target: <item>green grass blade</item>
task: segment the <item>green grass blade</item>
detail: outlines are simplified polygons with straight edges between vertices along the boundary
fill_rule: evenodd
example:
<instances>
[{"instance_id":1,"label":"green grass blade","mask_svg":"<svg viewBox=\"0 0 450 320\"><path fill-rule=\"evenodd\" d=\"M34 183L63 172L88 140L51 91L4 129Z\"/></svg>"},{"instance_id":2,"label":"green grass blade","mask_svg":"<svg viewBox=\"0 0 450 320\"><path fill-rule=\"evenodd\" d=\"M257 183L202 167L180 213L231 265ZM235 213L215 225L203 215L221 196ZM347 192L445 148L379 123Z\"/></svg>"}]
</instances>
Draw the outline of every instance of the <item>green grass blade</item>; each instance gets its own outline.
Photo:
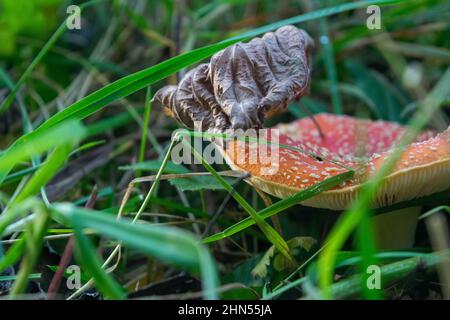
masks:
<instances>
[{"instance_id":1,"label":"green grass blade","mask_svg":"<svg viewBox=\"0 0 450 320\"><path fill-rule=\"evenodd\" d=\"M5 100L0 104L0 114L4 113L5 111L9 109L17 94L20 89L36 67L38 65L61 36L67 29L67 25L66 21L62 22L58 28L53 34L30 64L17 82L12 90ZM83 9L106 0L93 0L81 5L79 15ZM78 12L76 12L71 16L67 18L75 18Z\"/></svg>"},{"instance_id":2,"label":"green grass blade","mask_svg":"<svg viewBox=\"0 0 450 320\"><path fill-rule=\"evenodd\" d=\"M192 207L187 207L180 204L169 199L157 198L155 197L150 199L151 203L159 205L167 208L170 209L176 210L177 214L183 213L188 214L186 213L191 213L197 218L209 218L210 216L209 214L199 209Z\"/></svg>"},{"instance_id":3,"label":"green grass blade","mask_svg":"<svg viewBox=\"0 0 450 320\"><path fill-rule=\"evenodd\" d=\"M410 258L382 266L381 270L382 288L386 288L391 283L399 280L409 275L416 270L421 269L427 269L434 268L439 261L449 258L448 252L446 253L433 253ZM357 274L332 285L331 290L332 296L338 299L350 298L356 296L361 291L360 281L361 275Z\"/></svg>"},{"instance_id":4,"label":"green grass blade","mask_svg":"<svg viewBox=\"0 0 450 320\"><path fill-rule=\"evenodd\" d=\"M151 98L152 94L151 92L151 88L150 85L147 89L147 94L146 94L144 118L141 137L140 147L139 158L139 162L143 162L144 160L145 153L146 149L147 133L149 124L152 105L151 102ZM140 176L142 172L138 171L135 176Z\"/></svg>"},{"instance_id":5,"label":"green grass blade","mask_svg":"<svg viewBox=\"0 0 450 320\"><path fill-rule=\"evenodd\" d=\"M379 45L385 48L395 51L408 56L417 57L425 57L430 58L441 59L449 63L450 63L450 51L449 49L419 44L414 43L410 43L395 41L397 42L383 43Z\"/></svg>"},{"instance_id":6,"label":"green grass blade","mask_svg":"<svg viewBox=\"0 0 450 320\"><path fill-rule=\"evenodd\" d=\"M255 222L272 244L290 261L294 264L294 260L289 252L289 248L286 242L278 232L263 219L259 216L255 210L242 196L235 192L232 186L222 177L218 174L210 164L205 161L195 148L192 148L188 141L183 139L182 142L190 149L192 153L202 164L211 174L232 196L242 207L249 214L251 219Z\"/></svg>"},{"instance_id":7,"label":"green grass blade","mask_svg":"<svg viewBox=\"0 0 450 320\"><path fill-rule=\"evenodd\" d=\"M68 204L59 204L55 206L55 210L62 213L71 220L78 219L80 226L93 229L102 234L111 238L116 239L129 246L167 262L191 271L201 272L204 285L205 293L205 298L216 298L216 289L218 281L217 273L215 265L207 250L194 236L187 232L179 229L165 226L156 226L149 224L133 224L132 220L124 219L118 220L113 216L103 213L75 207Z\"/></svg>"},{"instance_id":8,"label":"green grass blade","mask_svg":"<svg viewBox=\"0 0 450 320\"><path fill-rule=\"evenodd\" d=\"M258 215L263 219L270 217L292 206L310 198L324 191L328 190L353 177L354 173L352 170L338 175L334 176L323 181L288 198L281 200L266 208L258 212ZM250 218L246 218L223 231L203 239L204 244L220 240L229 237L251 226L256 222Z\"/></svg>"},{"instance_id":9,"label":"green grass blade","mask_svg":"<svg viewBox=\"0 0 450 320\"><path fill-rule=\"evenodd\" d=\"M355 97L363 102L377 118L381 118L382 116L376 106L372 99L367 95L365 91L354 85L347 83L338 83L337 86L338 90L343 94ZM324 81L316 83L319 87L325 90L331 90L331 85L329 81ZM305 99L302 99L302 103L303 101Z\"/></svg>"},{"instance_id":10,"label":"green grass blade","mask_svg":"<svg viewBox=\"0 0 450 320\"><path fill-rule=\"evenodd\" d=\"M83 231L83 223L82 218L77 215L72 215L72 222L76 237L75 253L84 268L86 269L87 273L95 279L95 283L99 290L107 297L111 299L122 299L127 296L121 286L103 269L99 258L96 253L93 245ZM92 213L92 215L96 215L96 213Z\"/></svg>"},{"instance_id":11,"label":"green grass blade","mask_svg":"<svg viewBox=\"0 0 450 320\"><path fill-rule=\"evenodd\" d=\"M24 240L30 242L23 246L26 252L22 259L17 277L11 289L9 297L13 299L24 292L29 280L29 276L32 272L35 265L39 257L44 240L44 237L46 233L49 220L49 215L47 210L44 206L40 206L32 223L26 233L26 237L23 238Z\"/></svg>"},{"instance_id":12,"label":"green grass blade","mask_svg":"<svg viewBox=\"0 0 450 320\"><path fill-rule=\"evenodd\" d=\"M26 199L38 193L41 189L57 172L65 162L69 155L71 148L71 144L57 146L54 151L50 154L48 158L36 172L23 188L12 201L0 217L0 236L10 222L11 223L18 214L32 205L34 210L39 212L38 213L33 224L38 230L32 235L27 234L23 235L21 239L12 246L0 262L0 270L16 262L20 257L25 249L30 246L25 246L26 239L30 239L35 249L33 252L28 252L27 258L23 260L21 270L25 274L19 274L15 288L12 292L13 297L23 291L28 277L27 273L31 272L33 266L37 258L38 249L42 244L42 239L45 234L46 230L47 213L45 207L44 209L39 205L34 205L30 202L22 202ZM25 207L19 207L23 203ZM44 214L45 220L42 218Z\"/></svg>"},{"instance_id":13,"label":"green grass blade","mask_svg":"<svg viewBox=\"0 0 450 320\"><path fill-rule=\"evenodd\" d=\"M167 60L157 65L140 71L122 78L92 93L56 114L41 125L37 130L43 130L68 119L83 119L96 112L111 103L121 98L123 98L147 86L165 78L181 69L206 58L228 46L238 41L237 40L220 42L220 43L203 47L183 54Z\"/></svg>"},{"instance_id":14,"label":"green grass blade","mask_svg":"<svg viewBox=\"0 0 450 320\"><path fill-rule=\"evenodd\" d=\"M419 219L424 219L429 217L436 213L441 212L445 212L450 213L450 206L447 206L443 205L434 208L426 212L419 217Z\"/></svg>"},{"instance_id":15,"label":"green grass blade","mask_svg":"<svg viewBox=\"0 0 450 320\"><path fill-rule=\"evenodd\" d=\"M271 293L263 297L264 301L265 300L273 299L290 290L301 285L308 280L308 275L288 283L281 286L276 287ZM409 259L412 258L420 258L428 256L422 253L412 252L382 252L376 254L376 258L381 260L382 259L405 258ZM339 298L344 298L360 292L361 288L360 286L360 282L354 280L348 281L353 284L347 284L338 289L337 286L334 290L338 294ZM361 261L361 256L356 256L344 260L338 263L336 267L351 266L357 264ZM344 288L348 288L349 286L352 290L341 290ZM358 275L359 281L361 278L361 274ZM342 282L350 280L348 279L343 279ZM382 274L384 272L382 268ZM407 273L403 275L409 275Z\"/></svg>"},{"instance_id":16,"label":"green grass blade","mask_svg":"<svg viewBox=\"0 0 450 320\"><path fill-rule=\"evenodd\" d=\"M29 197L34 195L38 193L43 186L45 186L58 171L63 165L67 159L72 148L70 144L59 146L51 153L46 162L40 167L22 190L12 202L11 207L19 203Z\"/></svg>"},{"instance_id":17,"label":"green grass blade","mask_svg":"<svg viewBox=\"0 0 450 320\"><path fill-rule=\"evenodd\" d=\"M6 175L12 168L16 164L21 161L25 161L33 156L41 153L56 147L68 144L75 144L81 140L84 134L84 128L78 121L69 121L65 123L45 131L35 134L25 135L26 139L22 139L12 147L5 152L0 157L0 176L6 177ZM5 179L0 179L1 181Z\"/></svg>"},{"instance_id":18,"label":"green grass blade","mask_svg":"<svg viewBox=\"0 0 450 320\"><path fill-rule=\"evenodd\" d=\"M118 170L124 170L145 171L158 171L161 167L163 161L157 160L150 160L148 161L140 162L130 165L120 166ZM174 162L168 161L164 168L163 173L176 174L183 174L191 172L187 168L180 164L175 164Z\"/></svg>"},{"instance_id":19,"label":"green grass blade","mask_svg":"<svg viewBox=\"0 0 450 320\"><path fill-rule=\"evenodd\" d=\"M26 133L30 132L32 129L32 124L23 101L21 95L17 96L17 101L20 113L22 118L22 122L23 132ZM0 68L0 80L2 80L10 90L14 90L15 86L12 80L7 73L3 68ZM5 101L6 102L8 98L6 98ZM0 109L0 114L1 112L1 107ZM13 99L15 98L14 96Z\"/></svg>"},{"instance_id":20,"label":"green grass blade","mask_svg":"<svg viewBox=\"0 0 450 320\"><path fill-rule=\"evenodd\" d=\"M18 241L14 242L14 243L5 254L1 257L0 262L0 273L10 266L18 262L20 259L25 248L26 243L26 239L22 236Z\"/></svg>"},{"instance_id":21,"label":"green grass blade","mask_svg":"<svg viewBox=\"0 0 450 320\"><path fill-rule=\"evenodd\" d=\"M332 297L331 287L337 252L341 248L348 237L362 219L364 215L368 215L368 210L370 210L372 200L384 178L390 171L402 153L398 150L387 159L385 163L376 175L367 183L363 187L358 200L353 203L351 207L338 221L328 237L327 245L319 258L318 264L319 270L319 284L324 298L328 299ZM450 92L450 88L448 84L450 81L450 67L435 86L411 121L407 131L398 144L400 146L404 146L410 143L417 135Z\"/></svg>"},{"instance_id":22,"label":"green grass blade","mask_svg":"<svg viewBox=\"0 0 450 320\"><path fill-rule=\"evenodd\" d=\"M0 282L3 281L7 281L16 280L17 278L17 276L13 275L11 276L0 276ZM32 273L34 274L30 274L28 278L29 280L34 279L41 279L42 275L41 273Z\"/></svg>"},{"instance_id":23,"label":"green grass blade","mask_svg":"<svg viewBox=\"0 0 450 320\"><path fill-rule=\"evenodd\" d=\"M367 285L367 281L370 275L367 271L370 265L378 265L378 262L375 256L376 252L374 236L374 231L371 216L373 215L369 214L363 217L357 227L356 233L358 249L360 253L362 258L358 266L359 271L361 275L360 280L360 284L363 297L370 300L382 299L381 290L375 289L369 289Z\"/></svg>"},{"instance_id":24,"label":"green grass blade","mask_svg":"<svg viewBox=\"0 0 450 320\"><path fill-rule=\"evenodd\" d=\"M118 128L124 126L133 120L132 115L128 112L123 112L114 116L101 120L95 122L86 126L87 132L85 136L90 137L101 134L110 130ZM138 109L137 112L140 113L141 109Z\"/></svg>"},{"instance_id":25,"label":"green grass blade","mask_svg":"<svg viewBox=\"0 0 450 320\"><path fill-rule=\"evenodd\" d=\"M0 187L1 187L14 182L26 176L35 172L41 165L33 167L31 167L21 170L15 172L8 175L0 185Z\"/></svg>"},{"instance_id":26,"label":"green grass blade","mask_svg":"<svg viewBox=\"0 0 450 320\"><path fill-rule=\"evenodd\" d=\"M399 121L401 108L401 102L395 94L394 94L392 85L386 81L382 81L382 75L380 75L369 69L365 66L350 60L346 60L344 64L350 74L355 81L357 86L366 94L376 107L376 114L383 119L393 121Z\"/></svg>"},{"instance_id":27,"label":"green grass blade","mask_svg":"<svg viewBox=\"0 0 450 320\"><path fill-rule=\"evenodd\" d=\"M338 114L342 114L343 112L342 102L338 88L338 79L334 54L333 49L333 45L330 39L329 34L329 29L328 22L326 18L322 18L319 23L321 35L320 37L320 41L324 49L324 56L323 54L324 65L328 79L330 83L330 91L332 100L333 108L333 113Z\"/></svg>"},{"instance_id":28,"label":"green grass blade","mask_svg":"<svg viewBox=\"0 0 450 320\"><path fill-rule=\"evenodd\" d=\"M254 29L236 37L230 38L231 40L240 39L242 40L241 37L249 38L250 37L254 37L266 32L272 31L281 27L285 25L293 24L297 24L308 21L330 16L336 14L343 12L360 8L365 8L370 5L388 5L392 4L401 3L403 0L370 0L366 1L360 1L341 4L317 10L293 17L278 21L274 23Z\"/></svg>"}]
</instances>

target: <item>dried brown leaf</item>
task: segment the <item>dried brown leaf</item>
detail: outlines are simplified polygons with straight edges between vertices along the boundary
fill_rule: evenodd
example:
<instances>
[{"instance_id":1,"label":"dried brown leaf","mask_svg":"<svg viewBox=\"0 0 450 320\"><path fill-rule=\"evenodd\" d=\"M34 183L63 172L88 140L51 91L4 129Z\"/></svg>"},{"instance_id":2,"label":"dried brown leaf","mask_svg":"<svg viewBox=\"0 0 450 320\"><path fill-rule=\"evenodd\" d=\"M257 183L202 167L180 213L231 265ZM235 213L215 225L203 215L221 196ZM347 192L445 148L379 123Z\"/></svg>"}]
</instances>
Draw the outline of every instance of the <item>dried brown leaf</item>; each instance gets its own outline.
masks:
<instances>
[{"instance_id":1,"label":"dried brown leaf","mask_svg":"<svg viewBox=\"0 0 450 320\"><path fill-rule=\"evenodd\" d=\"M274 32L267 33L261 38L256 38L247 43L238 43L223 50L212 56L211 61L207 64L201 64L187 73L177 86L166 86L157 92L154 99L169 109L177 121L190 128L197 130L215 132L223 132L229 129L239 129L260 128L266 117L286 109L288 103L308 93L311 72L310 53L313 46L313 42L306 32L293 26L285 26Z\"/></svg>"}]
</instances>

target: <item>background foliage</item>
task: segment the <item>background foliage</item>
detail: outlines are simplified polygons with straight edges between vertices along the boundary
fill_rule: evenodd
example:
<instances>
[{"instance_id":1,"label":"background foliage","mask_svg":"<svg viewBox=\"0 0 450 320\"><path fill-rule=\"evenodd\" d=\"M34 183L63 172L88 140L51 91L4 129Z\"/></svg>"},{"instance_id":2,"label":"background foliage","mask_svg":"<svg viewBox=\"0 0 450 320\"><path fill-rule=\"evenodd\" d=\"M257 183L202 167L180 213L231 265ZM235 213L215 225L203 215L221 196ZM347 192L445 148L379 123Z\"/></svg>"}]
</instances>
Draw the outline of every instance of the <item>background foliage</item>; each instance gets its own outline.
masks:
<instances>
[{"instance_id":1,"label":"background foliage","mask_svg":"<svg viewBox=\"0 0 450 320\"><path fill-rule=\"evenodd\" d=\"M447 0L380 1L345 2L345 1L252 0L181 1L107 0L82 2L82 30L65 30L66 7L73 2L63 0L2 0L0 3L0 294L21 298L22 294L30 294L34 298L128 298L169 296L173 298L204 297L205 298L278 299L364 297L364 298L442 298L442 285L433 268L443 256L433 251L424 221L420 221L414 248L407 251L377 252L364 245L371 243L370 233L361 233L353 238L354 229L363 227L371 213L364 198L346 213L309 208L293 204L339 183L353 174L350 172L282 202L274 198L272 207L239 177L222 178L216 172L229 169L226 166L182 166L171 163L166 154L171 149L171 132L178 127L159 107L150 105L151 94L167 83L175 83L192 66L229 45L291 23L307 30L315 41L311 94L289 107L289 111L266 122L267 126L307 116L305 108L316 114L323 111L413 124L415 129L426 127L442 131L449 125L450 8ZM56 292L50 285L58 277L56 269L66 251L70 263L81 264L83 288L66 289L65 280ZM383 265L383 290L370 292L361 283L360 268L374 259ZM448 192L418 200L424 213L448 212ZM382 13L382 30L367 30L367 5L380 4ZM160 180L163 174L187 174L206 170L210 174L178 179ZM128 195L125 192L132 179L155 174L158 182L134 181ZM429 118L415 121L418 109L430 110ZM74 244L74 262L69 251ZM444 219L441 224L448 231L448 225Z\"/></svg>"}]
</instances>

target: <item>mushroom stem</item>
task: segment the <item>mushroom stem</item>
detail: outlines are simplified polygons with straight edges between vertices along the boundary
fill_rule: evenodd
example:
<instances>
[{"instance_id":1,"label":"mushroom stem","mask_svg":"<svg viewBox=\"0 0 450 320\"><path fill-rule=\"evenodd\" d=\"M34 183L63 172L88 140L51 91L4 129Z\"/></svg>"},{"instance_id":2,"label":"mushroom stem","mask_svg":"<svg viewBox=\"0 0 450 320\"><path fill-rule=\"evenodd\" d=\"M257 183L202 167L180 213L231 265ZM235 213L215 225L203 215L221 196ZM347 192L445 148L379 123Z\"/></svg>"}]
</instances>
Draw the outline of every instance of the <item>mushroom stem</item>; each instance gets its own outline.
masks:
<instances>
[{"instance_id":1,"label":"mushroom stem","mask_svg":"<svg viewBox=\"0 0 450 320\"><path fill-rule=\"evenodd\" d=\"M411 248L413 246L416 228L421 207L411 207L389 212L373 217L372 219L374 230L376 247L381 250L387 250Z\"/></svg>"}]
</instances>

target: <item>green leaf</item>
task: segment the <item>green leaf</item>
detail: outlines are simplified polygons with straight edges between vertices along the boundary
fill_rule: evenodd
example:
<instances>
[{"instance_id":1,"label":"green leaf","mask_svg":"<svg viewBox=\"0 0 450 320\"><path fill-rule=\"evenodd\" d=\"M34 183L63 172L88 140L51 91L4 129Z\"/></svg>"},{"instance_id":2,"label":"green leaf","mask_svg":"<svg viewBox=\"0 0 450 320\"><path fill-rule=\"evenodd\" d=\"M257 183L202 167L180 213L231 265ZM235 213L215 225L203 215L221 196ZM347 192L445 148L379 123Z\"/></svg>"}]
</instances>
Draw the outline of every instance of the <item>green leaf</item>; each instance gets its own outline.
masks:
<instances>
[{"instance_id":1,"label":"green leaf","mask_svg":"<svg viewBox=\"0 0 450 320\"><path fill-rule=\"evenodd\" d=\"M174 178L169 180L169 183L173 186L180 188L181 191L195 191L208 189L213 190L224 190L223 186L212 176L191 176L193 177L179 178ZM157 172L162 165L162 161L158 160L151 160L149 161L141 162L131 165L123 166L119 167L119 170L148 171ZM169 174L186 174L193 172L180 164L176 164L170 161L168 161L166 166L163 172ZM224 178L228 183L232 184L232 179L228 178Z\"/></svg>"},{"instance_id":2,"label":"green leaf","mask_svg":"<svg viewBox=\"0 0 450 320\"><path fill-rule=\"evenodd\" d=\"M273 246L271 246L250 273L255 277L263 278L267 276L268 272L268 267L270 264L271 259L275 256L276 252L276 248ZM287 241L290 250L292 251L297 248L302 248L309 252L311 249L317 242L314 238L310 237L295 237ZM283 269L288 265L286 259L281 255L277 255L274 260L274 266L279 272Z\"/></svg>"},{"instance_id":3,"label":"green leaf","mask_svg":"<svg viewBox=\"0 0 450 320\"><path fill-rule=\"evenodd\" d=\"M183 191L187 191L212 190L226 190L214 177L210 176L196 176L198 177L181 178L173 179L169 180L170 184L174 186L179 188ZM225 177L224 178L225 181L230 184L233 184L233 179Z\"/></svg>"},{"instance_id":4,"label":"green leaf","mask_svg":"<svg viewBox=\"0 0 450 320\"><path fill-rule=\"evenodd\" d=\"M85 273L81 273L80 278L82 283L86 283L89 281L90 277L88 277ZM58 266L56 265L47 265L48 268L52 271L56 273L58 269ZM66 270L68 269L64 270L63 276L64 278L68 278L72 275L71 273Z\"/></svg>"}]
</instances>

